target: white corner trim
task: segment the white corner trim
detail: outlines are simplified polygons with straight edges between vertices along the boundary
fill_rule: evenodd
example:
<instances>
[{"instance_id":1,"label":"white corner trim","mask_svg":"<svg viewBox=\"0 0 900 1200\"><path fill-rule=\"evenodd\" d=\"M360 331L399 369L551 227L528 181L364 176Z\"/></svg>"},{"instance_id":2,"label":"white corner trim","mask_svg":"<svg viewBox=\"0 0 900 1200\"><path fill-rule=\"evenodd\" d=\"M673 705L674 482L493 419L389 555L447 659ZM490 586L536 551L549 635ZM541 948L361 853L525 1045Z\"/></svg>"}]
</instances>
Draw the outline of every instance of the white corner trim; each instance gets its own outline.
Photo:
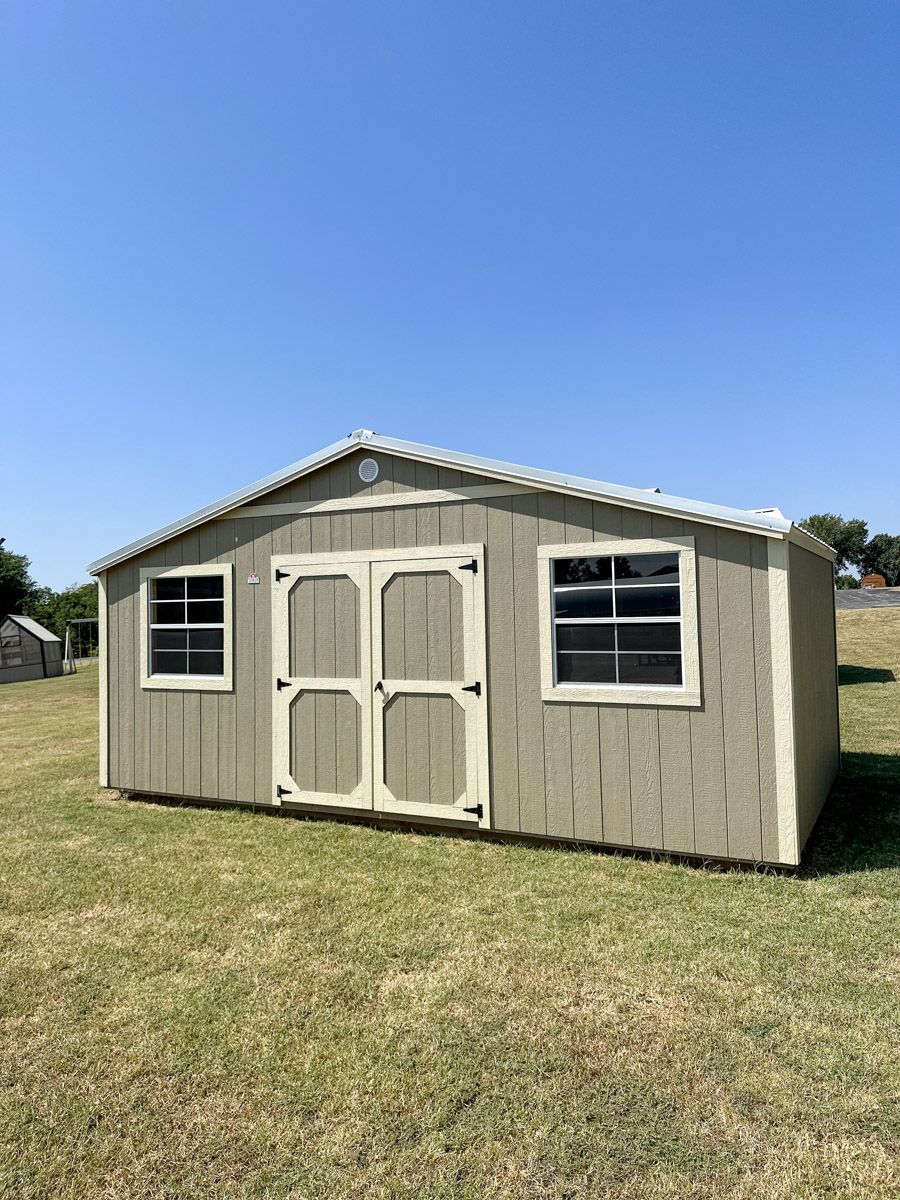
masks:
<instances>
[{"instance_id":1,"label":"white corner trim","mask_svg":"<svg viewBox=\"0 0 900 1200\"><path fill-rule=\"evenodd\" d=\"M539 647L542 701L549 702L658 706L663 707L699 707L702 702L700 668L695 541L692 536L666 538L627 539L615 541L542 545L537 547L539 624ZM559 684L555 682L553 615L552 611L550 561L560 557L588 557L673 551L679 551L681 609L683 686L679 688L608 685L591 686Z\"/></svg>"},{"instance_id":2,"label":"white corner trim","mask_svg":"<svg viewBox=\"0 0 900 1200\"><path fill-rule=\"evenodd\" d=\"M98 576L98 606L99 674L98 679L99 701L99 786L109 787L109 705L108 682L108 620L107 575L105 571Z\"/></svg>"},{"instance_id":3,"label":"white corner trim","mask_svg":"<svg viewBox=\"0 0 900 1200\"><path fill-rule=\"evenodd\" d=\"M234 565L230 562L140 568L140 687L147 690L231 692L233 688L233 671L234 623L233 619ZM194 676L152 676L149 671L149 579L164 577L192 577L221 575L224 580L224 598L223 677L209 678Z\"/></svg>"},{"instance_id":4,"label":"white corner trim","mask_svg":"<svg viewBox=\"0 0 900 1200\"><path fill-rule=\"evenodd\" d=\"M797 789L794 735L793 671L792 664L788 541L771 539L767 542L774 725L778 862L795 865L799 862Z\"/></svg>"}]
</instances>

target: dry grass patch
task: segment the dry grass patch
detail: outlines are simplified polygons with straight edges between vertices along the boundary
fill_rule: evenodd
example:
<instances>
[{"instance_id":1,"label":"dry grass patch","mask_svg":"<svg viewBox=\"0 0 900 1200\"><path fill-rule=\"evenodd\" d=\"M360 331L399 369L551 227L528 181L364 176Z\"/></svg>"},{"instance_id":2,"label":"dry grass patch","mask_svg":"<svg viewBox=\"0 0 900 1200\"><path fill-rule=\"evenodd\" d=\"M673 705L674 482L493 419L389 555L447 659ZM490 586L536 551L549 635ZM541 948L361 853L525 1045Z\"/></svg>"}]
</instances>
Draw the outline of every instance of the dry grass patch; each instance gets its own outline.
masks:
<instances>
[{"instance_id":1,"label":"dry grass patch","mask_svg":"<svg viewBox=\"0 0 900 1200\"><path fill-rule=\"evenodd\" d=\"M270 819L250 813L134 804L97 790L94 776L95 678L88 676L3 688L0 721L5 770L0 781L0 1193L4 1200L365 1199L665 1200L892 1197L900 1193L898 973L900 686L884 676L900 658L900 612L841 613L842 660L856 669L841 691L848 769L821 823L801 877L706 872L657 862L383 832L345 825Z\"/></svg>"}]
</instances>

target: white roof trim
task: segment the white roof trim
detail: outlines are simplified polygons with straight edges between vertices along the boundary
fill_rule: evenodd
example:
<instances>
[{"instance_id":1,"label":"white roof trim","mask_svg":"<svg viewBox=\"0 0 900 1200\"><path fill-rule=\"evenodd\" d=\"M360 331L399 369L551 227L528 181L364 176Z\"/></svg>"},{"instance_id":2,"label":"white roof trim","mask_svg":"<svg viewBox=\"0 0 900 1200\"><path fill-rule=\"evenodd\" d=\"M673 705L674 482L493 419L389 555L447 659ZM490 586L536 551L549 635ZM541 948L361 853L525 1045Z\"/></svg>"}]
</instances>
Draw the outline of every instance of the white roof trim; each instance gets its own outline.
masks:
<instances>
[{"instance_id":1,"label":"white roof trim","mask_svg":"<svg viewBox=\"0 0 900 1200\"><path fill-rule=\"evenodd\" d=\"M397 455L467 470L507 481L542 486L548 489L715 525L754 532L778 538L787 538L796 527L777 510L753 511L732 508L556 472L547 471L378 435L368 430L356 430L348 436L293 464L117 550L91 563L86 570L95 575L131 557L299 478L363 445ZM810 537L809 549L818 544L825 557L833 557L833 551Z\"/></svg>"}]
</instances>

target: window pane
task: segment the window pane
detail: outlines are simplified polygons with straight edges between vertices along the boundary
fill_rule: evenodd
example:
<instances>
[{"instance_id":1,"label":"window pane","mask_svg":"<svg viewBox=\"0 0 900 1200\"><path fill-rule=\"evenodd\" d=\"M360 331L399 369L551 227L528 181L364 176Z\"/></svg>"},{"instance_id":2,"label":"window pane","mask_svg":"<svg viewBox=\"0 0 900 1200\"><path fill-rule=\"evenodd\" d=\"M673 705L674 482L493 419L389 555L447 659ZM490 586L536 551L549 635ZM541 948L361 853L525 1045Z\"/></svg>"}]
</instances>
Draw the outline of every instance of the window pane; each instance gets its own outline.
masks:
<instances>
[{"instance_id":1,"label":"window pane","mask_svg":"<svg viewBox=\"0 0 900 1200\"><path fill-rule=\"evenodd\" d=\"M611 579L611 569L612 561L610 557L600 558L582 558L554 560L554 582L558 585L585 583L609 583Z\"/></svg>"},{"instance_id":2,"label":"window pane","mask_svg":"<svg viewBox=\"0 0 900 1200\"><path fill-rule=\"evenodd\" d=\"M557 651L615 651L615 625L567 625L561 624L556 626L556 639Z\"/></svg>"},{"instance_id":3,"label":"window pane","mask_svg":"<svg viewBox=\"0 0 900 1200\"><path fill-rule=\"evenodd\" d=\"M185 599L185 578L158 578L153 580L153 599L160 600L174 600Z\"/></svg>"},{"instance_id":4,"label":"window pane","mask_svg":"<svg viewBox=\"0 0 900 1200\"><path fill-rule=\"evenodd\" d=\"M166 651L155 651L152 656L152 674L187 674L187 656L186 652Z\"/></svg>"},{"instance_id":5,"label":"window pane","mask_svg":"<svg viewBox=\"0 0 900 1200\"><path fill-rule=\"evenodd\" d=\"M652 651L663 652L668 651L681 652L681 638L680 623L658 624L624 623L618 626L618 651Z\"/></svg>"},{"instance_id":6,"label":"window pane","mask_svg":"<svg viewBox=\"0 0 900 1200\"><path fill-rule=\"evenodd\" d=\"M619 682L623 684L645 684L680 685L682 681L680 654L619 654Z\"/></svg>"},{"instance_id":7,"label":"window pane","mask_svg":"<svg viewBox=\"0 0 900 1200\"><path fill-rule=\"evenodd\" d=\"M201 601L189 601L187 605L188 614L187 618L188 624L221 624L224 620L224 602L221 600Z\"/></svg>"},{"instance_id":8,"label":"window pane","mask_svg":"<svg viewBox=\"0 0 900 1200\"><path fill-rule=\"evenodd\" d=\"M630 584L655 581L664 582L676 582L679 577L679 556L677 552L671 553L641 554L626 556L615 556L615 577L617 586L626 586Z\"/></svg>"},{"instance_id":9,"label":"window pane","mask_svg":"<svg viewBox=\"0 0 900 1200\"><path fill-rule=\"evenodd\" d=\"M554 592L555 612L558 617L580 618L612 616L612 588L588 587Z\"/></svg>"},{"instance_id":10,"label":"window pane","mask_svg":"<svg viewBox=\"0 0 900 1200\"><path fill-rule=\"evenodd\" d=\"M151 630L151 649L156 650L187 650L187 630Z\"/></svg>"},{"instance_id":11,"label":"window pane","mask_svg":"<svg viewBox=\"0 0 900 1200\"><path fill-rule=\"evenodd\" d=\"M557 655L557 682L562 683L570 682L585 683L616 683L615 655L611 653L576 653L562 652Z\"/></svg>"},{"instance_id":12,"label":"window pane","mask_svg":"<svg viewBox=\"0 0 900 1200\"><path fill-rule=\"evenodd\" d=\"M189 655L189 674L194 675L203 675L222 676L224 672L223 667L223 652L198 652L192 651Z\"/></svg>"},{"instance_id":13,"label":"window pane","mask_svg":"<svg viewBox=\"0 0 900 1200\"><path fill-rule=\"evenodd\" d=\"M224 594L224 578L220 575L189 577L187 581L187 599L221 599Z\"/></svg>"},{"instance_id":14,"label":"window pane","mask_svg":"<svg viewBox=\"0 0 900 1200\"><path fill-rule=\"evenodd\" d=\"M185 624L185 603L164 602L151 604L151 624Z\"/></svg>"},{"instance_id":15,"label":"window pane","mask_svg":"<svg viewBox=\"0 0 900 1200\"><path fill-rule=\"evenodd\" d=\"M680 590L677 586L669 587L616 588L616 615L621 617L680 616Z\"/></svg>"},{"instance_id":16,"label":"window pane","mask_svg":"<svg viewBox=\"0 0 900 1200\"><path fill-rule=\"evenodd\" d=\"M224 631L220 629L204 630L191 629L190 634L190 650L195 651L221 651L223 647L223 639Z\"/></svg>"}]
</instances>

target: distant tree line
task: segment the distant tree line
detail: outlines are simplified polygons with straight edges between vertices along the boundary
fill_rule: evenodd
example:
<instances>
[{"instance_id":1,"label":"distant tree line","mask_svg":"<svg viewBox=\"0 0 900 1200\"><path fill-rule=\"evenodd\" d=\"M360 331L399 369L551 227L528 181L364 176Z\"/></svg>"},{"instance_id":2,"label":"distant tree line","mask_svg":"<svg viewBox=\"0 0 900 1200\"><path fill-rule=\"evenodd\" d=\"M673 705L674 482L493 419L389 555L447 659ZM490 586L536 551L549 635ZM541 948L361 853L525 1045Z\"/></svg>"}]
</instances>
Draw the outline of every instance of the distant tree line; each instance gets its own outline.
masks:
<instances>
[{"instance_id":1,"label":"distant tree line","mask_svg":"<svg viewBox=\"0 0 900 1200\"><path fill-rule=\"evenodd\" d=\"M799 522L800 526L833 548L836 553L835 568L836 586L840 588L857 588L860 580L847 570L851 567L857 568L862 575L881 574L888 586L900 586L900 535L877 533L870 538L866 521L859 519L846 519L836 514L826 513L811 516Z\"/></svg>"},{"instance_id":2,"label":"distant tree line","mask_svg":"<svg viewBox=\"0 0 900 1200\"><path fill-rule=\"evenodd\" d=\"M82 584L73 584L59 592L37 584L30 574L30 561L24 554L17 554L0 547L0 616L11 613L28 616L64 640L67 620L96 617L98 613L98 587L96 581ZM80 637L79 653L95 653L97 648L96 627L83 627L75 637Z\"/></svg>"}]
</instances>

